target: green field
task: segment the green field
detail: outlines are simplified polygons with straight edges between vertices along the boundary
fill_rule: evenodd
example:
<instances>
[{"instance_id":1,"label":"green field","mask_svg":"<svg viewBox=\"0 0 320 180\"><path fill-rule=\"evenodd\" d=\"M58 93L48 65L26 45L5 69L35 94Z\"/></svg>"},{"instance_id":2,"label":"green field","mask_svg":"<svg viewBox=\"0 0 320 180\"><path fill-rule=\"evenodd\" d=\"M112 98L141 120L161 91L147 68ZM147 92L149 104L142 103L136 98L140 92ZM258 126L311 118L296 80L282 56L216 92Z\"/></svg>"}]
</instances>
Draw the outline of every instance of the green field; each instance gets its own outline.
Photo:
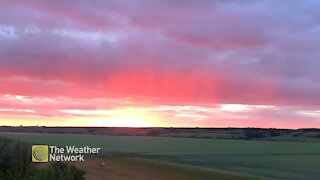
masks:
<instances>
[{"instance_id":1,"label":"green field","mask_svg":"<svg viewBox=\"0 0 320 180\"><path fill-rule=\"evenodd\" d=\"M83 146L102 147L102 154L107 155L111 153L118 153L165 161L175 163L186 164L214 170L219 170L248 175L252 175L262 177L280 179L320 179L320 142L290 142L268 141L238 140L205 139L187 138L173 138L121 136L87 135L65 134L29 134L7 133L1 135L14 139L31 142L35 144L45 144L63 146L68 145Z\"/></svg>"}]
</instances>

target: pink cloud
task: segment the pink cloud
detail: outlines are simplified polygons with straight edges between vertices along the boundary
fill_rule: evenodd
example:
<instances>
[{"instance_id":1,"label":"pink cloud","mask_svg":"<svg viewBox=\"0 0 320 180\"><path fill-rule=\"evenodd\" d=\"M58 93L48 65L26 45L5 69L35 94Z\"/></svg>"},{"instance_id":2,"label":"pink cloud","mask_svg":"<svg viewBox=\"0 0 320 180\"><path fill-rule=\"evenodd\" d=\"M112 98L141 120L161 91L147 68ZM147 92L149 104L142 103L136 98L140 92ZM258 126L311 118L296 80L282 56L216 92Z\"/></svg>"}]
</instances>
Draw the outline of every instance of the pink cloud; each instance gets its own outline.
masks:
<instances>
[{"instance_id":1,"label":"pink cloud","mask_svg":"<svg viewBox=\"0 0 320 180\"><path fill-rule=\"evenodd\" d=\"M75 4L64 1L45 2L36 0L32 1L17 1L5 1L0 9L0 95L22 95L31 98L32 105L25 102L5 99L0 99L0 106L3 110L0 115L16 114L22 117L26 112L20 111L32 106L38 116L44 117L67 116L59 110L64 109L96 110L108 108L117 108L119 103L108 107L91 99L118 99L117 102L130 97L136 101L133 105L155 106L162 105L181 105L232 104L261 105L283 107L283 111L294 115L289 117L272 112L259 112L246 114L251 120L244 119L229 113L214 112L222 116L216 121L213 114L182 112L178 115L168 115L182 125L198 125L216 126L234 124L240 126L284 126L293 127L318 126L318 122L312 117L291 112L290 107L297 107L296 111L318 108L320 104L319 91L320 87L319 60L319 35L318 2L305 3L295 2L287 12L283 12L282 5L274 2L202 1L188 1L182 5L177 1L139 1L135 3L115 1L81 1ZM193 122L192 118L209 116L200 122ZM54 102L46 103L46 97ZM80 102L72 105L71 101ZM268 121L265 125L259 122Z\"/></svg>"}]
</instances>

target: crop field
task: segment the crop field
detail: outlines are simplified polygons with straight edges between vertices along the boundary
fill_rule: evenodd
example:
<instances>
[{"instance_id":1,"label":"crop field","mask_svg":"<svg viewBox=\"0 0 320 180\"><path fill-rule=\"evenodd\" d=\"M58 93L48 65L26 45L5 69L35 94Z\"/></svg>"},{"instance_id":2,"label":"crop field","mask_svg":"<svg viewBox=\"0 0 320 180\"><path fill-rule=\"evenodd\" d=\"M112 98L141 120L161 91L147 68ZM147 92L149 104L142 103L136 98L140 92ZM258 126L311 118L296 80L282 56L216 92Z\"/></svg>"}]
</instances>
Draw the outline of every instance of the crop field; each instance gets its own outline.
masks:
<instances>
[{"instance_id":1,"label":"crop field","mask_svg":"<svg viewBox=\"0 0 320 180\"><path fill-rule=\"evenodd\" d=\"M69 145L98 147L102 147L102 155L118 154L156 160L173 163L189 165L209 170L215 170L244 175L249 175L268 178L281 179L320 179L320 141L309 142L279 141L233 140L211 139L183 138L161 137L118 136L92 135L62 134L52 134L4 133L0 136L5 136L11 139L17 139L35 144L45 144L63 146Z\"/></svg>"}]
</instances>

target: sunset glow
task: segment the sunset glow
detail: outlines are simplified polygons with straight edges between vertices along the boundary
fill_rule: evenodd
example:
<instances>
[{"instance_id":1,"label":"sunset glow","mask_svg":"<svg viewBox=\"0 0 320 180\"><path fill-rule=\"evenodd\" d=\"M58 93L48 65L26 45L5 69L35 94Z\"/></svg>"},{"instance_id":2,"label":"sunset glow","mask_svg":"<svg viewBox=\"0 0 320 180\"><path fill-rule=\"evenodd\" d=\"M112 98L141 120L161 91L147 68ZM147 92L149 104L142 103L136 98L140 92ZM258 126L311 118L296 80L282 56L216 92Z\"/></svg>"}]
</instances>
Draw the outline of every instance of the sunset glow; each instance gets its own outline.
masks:
<instances>
[{"instance_id":1,"label":"sunset glow","mask_svg":"<svg viewBox=\"0 0 320 180\"><path fill-rule=\"evenodd\" d=\"M101 118L93 119L92 120L88 126L102 126L121 127L148 127L159 126L159 124L157 124L157 119L155 115L152 115L148 112L142 109L134 108L127 108L125 109L120 109L112 110L111 112L101 116Z\"/></svg>"},{"instance_id":2,"label":"sunset glow","mask_svg":"<svg viewBox=\"0 0 320 180\"><path fill-rule=\"evenodd\" d=\"M161 1L154 0L130 1L80 1L76 2L30 0L32 1L2 1L0 10L0 125L29 126L96 126L155 127L260 127L283 128L320 128L320 63L319 59L320 39L319 14L320 3L316 1L283 3L276 1Z\"/></svg>"}]
</instances>

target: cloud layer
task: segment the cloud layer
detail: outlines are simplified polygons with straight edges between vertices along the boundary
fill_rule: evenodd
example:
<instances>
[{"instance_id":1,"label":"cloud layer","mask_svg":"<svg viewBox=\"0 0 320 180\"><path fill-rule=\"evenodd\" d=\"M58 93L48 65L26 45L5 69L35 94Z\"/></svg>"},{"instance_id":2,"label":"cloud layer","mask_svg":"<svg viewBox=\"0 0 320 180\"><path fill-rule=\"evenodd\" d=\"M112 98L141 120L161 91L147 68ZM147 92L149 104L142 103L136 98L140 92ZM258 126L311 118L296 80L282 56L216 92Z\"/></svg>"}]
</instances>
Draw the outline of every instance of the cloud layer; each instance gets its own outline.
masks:
<instances>
[{"instance_id":1,"label":"cloud layer","mask_svg":"<svg viewBox=\"0 0 320 180\"><path fill-rule=\"evenodd\" d=\"M67 106L69 102L86 101L90 104L97 99L106 101L112 99L123 105L123 99L128 98L143 109L161 106L185 106L210 107L210 113L197 112L192 114L174 113L168 116L163 112L156 113L163 125L170 126L176 125L191 126L223 126L222 119L234 119L224 125L247 126L264 126L261 121L276 127L320 127L318 108L320 108L320 60L320 25L319 1L313 1L231 1L182 1L178 0L162 1L147 0L143 1L105 1L101 0L69 2L65 1L46 1L34 0L28 1L10 0L2 2L0 9L0 95L7 97L24 96L44 103L46 98L57 102L58 106ZM87 110L81 106L52 108L48 106L38 109L35 113L42 116L51 111L56 118L61 118L70 111L60 111L68 109ZM2 98L0 115L7 119L7 114L21 114L33 112L13 110L23 110L21 103L6 104ZM239 104L252 106L250 113L242 112L225 113L217 107L228 104ZM104 107L100 103L90 110L105 109L113 109L116 107ZM259 123L255 123L239 118L239 113ZM262 105L275 108L261 110L253 107ZM197 117L203 117L201 123L196 121ZM174 122L164 122L170 117ZM62 98L69 101L58 101Z\"/></svg>"}]
</instances>

